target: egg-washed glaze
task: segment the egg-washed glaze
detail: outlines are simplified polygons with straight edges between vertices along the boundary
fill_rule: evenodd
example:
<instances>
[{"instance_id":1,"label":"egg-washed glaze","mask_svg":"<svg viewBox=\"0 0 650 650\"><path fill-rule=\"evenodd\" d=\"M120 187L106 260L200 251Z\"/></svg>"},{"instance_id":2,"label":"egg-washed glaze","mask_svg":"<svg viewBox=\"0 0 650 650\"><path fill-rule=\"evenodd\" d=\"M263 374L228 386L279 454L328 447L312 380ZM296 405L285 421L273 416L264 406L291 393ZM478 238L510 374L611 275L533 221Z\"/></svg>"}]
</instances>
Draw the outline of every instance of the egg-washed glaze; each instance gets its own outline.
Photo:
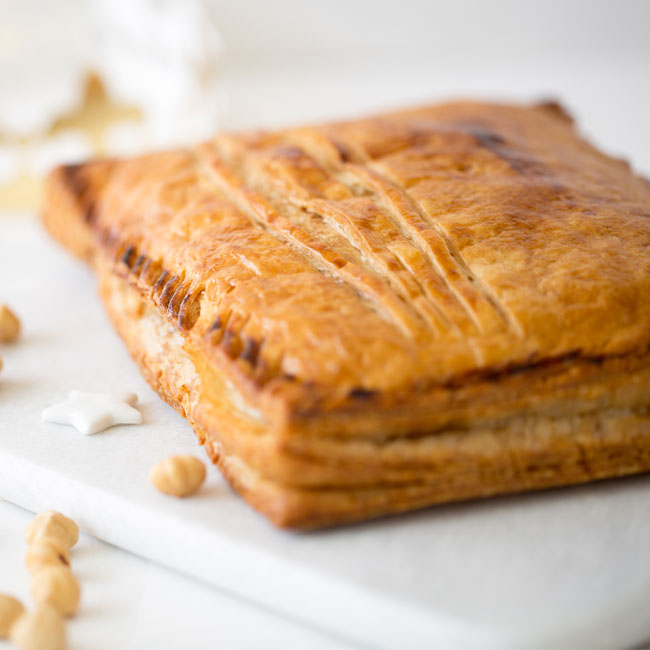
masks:
<instances>
[{"instance_id":1,"label":"egg-washed glaze","mask_svg":"<svg viewBox=\"0 0 650 650\"><path fill-rule=\"evenodd\" d=\"M348 122L278 131L220 135L197 148L58 168L50 177L43 218L48 228L75 253L95 264L109 313L150 383L187 417L225 473L250 501L281 525L316 526L379 515L448 500L576 482L650 469L650 362L650 183L632 173L627 163L605 156L580 138L565 110L551 103L528 106L457 102Z\"/></svg>"}]
</instances>

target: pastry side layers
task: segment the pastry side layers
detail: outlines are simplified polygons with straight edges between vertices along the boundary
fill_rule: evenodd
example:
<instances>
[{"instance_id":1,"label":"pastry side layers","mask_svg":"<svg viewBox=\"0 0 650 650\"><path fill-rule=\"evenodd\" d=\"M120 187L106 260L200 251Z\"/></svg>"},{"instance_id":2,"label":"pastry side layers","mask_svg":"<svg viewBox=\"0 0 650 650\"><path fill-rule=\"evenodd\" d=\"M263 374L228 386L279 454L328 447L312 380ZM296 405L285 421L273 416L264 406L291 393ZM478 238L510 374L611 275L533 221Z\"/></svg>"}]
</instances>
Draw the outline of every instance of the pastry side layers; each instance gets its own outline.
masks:
<instances>
[{"instance_id":1,"label":"pastry side layers","mask_svg":"<svg viewBox=\"0 0 650 650\"><path fill-rule=\"evenodd\" d=\"M313 526L378 515L447 500L582 481L648 470L648 397L650 322L650 186L621 163L600 154L577 136L569 119L555 106L520 107L457 103L348 123L270 133L221 136L194 151L176 151L119 162L101 162L57 169L50 178L44 223L72 251L96 265L113 320L151 384L188 417L214 457L218 448L223 470L248 499L282 525ZM168 324L166 336L156 327L146 336L142 333L141 312ZM141 357L149 342L163 349L168 338L179 350Z\"/></svg>"},{"instance_id":2,"label":"pastry side layers","mask_svg":"<svg viewBox=\"0 0 650 650\"><path fill-rule=\"evenodd\" d=\"M286 444L270 435L255 413L248 413L233 387L213 375L202 376L200 359L190 342L185 340L123 280L115 276L109 267L99 268L101 295L113 323L149 384L171 405L189 420L207 452L239 494L278 526L305 529L321 527L402 512L434 504L580 483L650 470L650 409L621 407L568 417L555 417L525 413L505 423L439 431L417 438L404 437L384 444L334 439L303 439L299 445ZM648 385L647 359L644 372L634 375L632 383Z\"/></svg>"}]
</instances>

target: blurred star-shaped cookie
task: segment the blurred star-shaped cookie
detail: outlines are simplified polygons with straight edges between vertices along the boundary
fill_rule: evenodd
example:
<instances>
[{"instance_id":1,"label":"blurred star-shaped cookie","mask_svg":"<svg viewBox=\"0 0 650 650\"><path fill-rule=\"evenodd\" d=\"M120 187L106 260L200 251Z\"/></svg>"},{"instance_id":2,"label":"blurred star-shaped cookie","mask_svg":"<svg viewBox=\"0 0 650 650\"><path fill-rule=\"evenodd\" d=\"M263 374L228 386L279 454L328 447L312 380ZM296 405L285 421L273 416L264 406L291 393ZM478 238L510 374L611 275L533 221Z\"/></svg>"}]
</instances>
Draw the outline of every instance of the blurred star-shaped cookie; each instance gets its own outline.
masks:
<instances>
[{"instance_id":1,"label":"blurred star-shaped cookie","mask_svg":"<svg viewBox=\"0 0 650 650\"><path fill-rule=\"evenodd\" d=\"M137 395L130 393L120 394L94 393L72 390L65 401L51 406L45 409L42 414L42 419L47 422L72 425L81 433L85 435L90 435L119 424L141 424L143 415L134 407L137 401Z\"/></svg>"}]
</instances>

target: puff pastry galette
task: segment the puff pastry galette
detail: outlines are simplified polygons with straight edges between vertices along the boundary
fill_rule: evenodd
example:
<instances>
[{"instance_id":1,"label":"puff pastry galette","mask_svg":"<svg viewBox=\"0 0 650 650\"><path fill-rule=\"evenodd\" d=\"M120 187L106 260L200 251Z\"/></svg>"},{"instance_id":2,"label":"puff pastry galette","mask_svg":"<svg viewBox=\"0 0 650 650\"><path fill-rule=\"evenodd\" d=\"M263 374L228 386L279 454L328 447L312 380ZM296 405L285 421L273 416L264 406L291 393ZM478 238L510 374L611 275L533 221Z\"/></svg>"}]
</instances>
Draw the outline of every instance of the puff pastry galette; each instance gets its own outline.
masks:
<instances>
[{"instance_id":1,"label":"puff pastry galette","mask_svg":"<svg viewBox=\"0 0 650 650\"><path fill-rule=\"evenodd\" d=\"M190 422L207 452L242 496L279 526L310 528L369 518L455 500L571 484L650 470L650 183L634 175L626 163L600 153L577 135L571 118L555 103L526 106L458 102L322 126L220 136L194 149L60 167L49 178L43 221L56 238L95 267L108 313L149 383Z\"/></svg>"}]
</instances>

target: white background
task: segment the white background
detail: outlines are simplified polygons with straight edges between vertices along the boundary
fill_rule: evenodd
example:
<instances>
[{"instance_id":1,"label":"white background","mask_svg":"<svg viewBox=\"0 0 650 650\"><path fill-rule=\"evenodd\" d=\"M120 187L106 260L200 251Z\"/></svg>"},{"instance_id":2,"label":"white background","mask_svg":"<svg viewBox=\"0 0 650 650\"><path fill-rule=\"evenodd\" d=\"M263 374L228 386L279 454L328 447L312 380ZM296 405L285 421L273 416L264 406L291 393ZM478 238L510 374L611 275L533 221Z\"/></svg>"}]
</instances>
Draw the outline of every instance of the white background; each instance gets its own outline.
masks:
<instances>
[{"instance_id":1,"label":"white background","mask_svg":"<svg viewBox=\"0 0 650 650\"><path fill-rule=\"evenodd\" d=\"M415 103L443 100L450 97L476 97L527 101L543 97L559 97L576 116L584 132L612 153L630 158L640 170L650 173L650 2L643 0L468 0L446 1L406 0L397 1L333 0L329 2L302 2L294 0L228 2L213 0L211 5L224 39L223 69L231 102L223 120L226 127L264 126L355 115Z\"/></svg>"}]
</instances>

